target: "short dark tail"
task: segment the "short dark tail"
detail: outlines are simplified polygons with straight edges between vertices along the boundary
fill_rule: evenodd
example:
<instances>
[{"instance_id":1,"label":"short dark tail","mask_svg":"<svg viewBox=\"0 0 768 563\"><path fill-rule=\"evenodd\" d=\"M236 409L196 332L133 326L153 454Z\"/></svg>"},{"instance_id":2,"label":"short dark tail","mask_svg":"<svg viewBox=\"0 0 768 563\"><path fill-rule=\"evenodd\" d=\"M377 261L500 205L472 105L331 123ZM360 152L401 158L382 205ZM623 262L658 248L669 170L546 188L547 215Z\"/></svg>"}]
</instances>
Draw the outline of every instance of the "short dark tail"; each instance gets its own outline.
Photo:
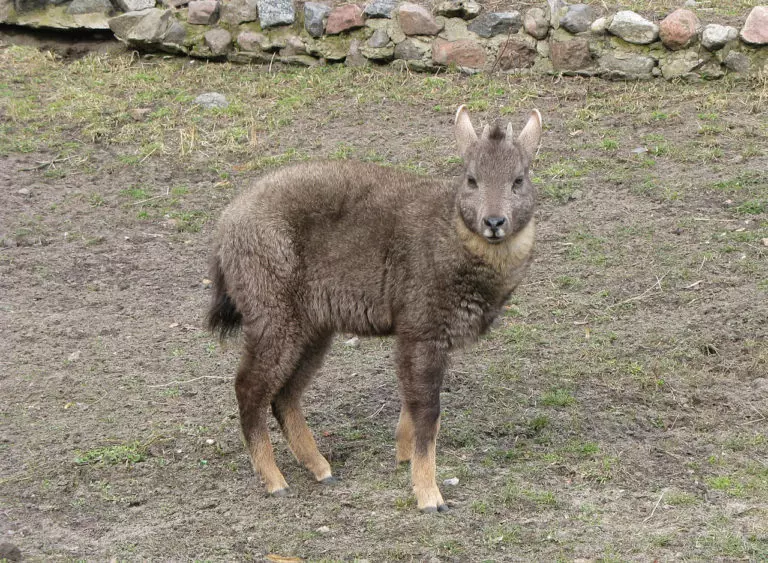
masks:
<instances>
[{"instance_id":1,"label":"short dark tail","mask_svg":"<svg viewBox=\"0 0 768 563\"><path fill-rule=\"evenodd\" d=\"M210 331L219 335L222 339L234 334L238 331L242 323L242 315L237 309L227 291L226 284L219 259L216 255L212 262L211 271L213 286L213 295L211 305L207 317L207 325Z\"/></svg>"}]
</instances>

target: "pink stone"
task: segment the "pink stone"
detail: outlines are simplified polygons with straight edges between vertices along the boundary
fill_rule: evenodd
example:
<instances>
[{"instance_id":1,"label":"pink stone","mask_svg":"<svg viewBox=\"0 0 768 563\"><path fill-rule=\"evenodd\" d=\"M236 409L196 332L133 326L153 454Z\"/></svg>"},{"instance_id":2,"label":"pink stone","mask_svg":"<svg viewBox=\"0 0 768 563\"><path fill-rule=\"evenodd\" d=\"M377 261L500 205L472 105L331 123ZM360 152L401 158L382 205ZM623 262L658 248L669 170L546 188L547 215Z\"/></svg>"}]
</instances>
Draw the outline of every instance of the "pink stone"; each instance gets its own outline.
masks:
<instances>
[{"instance_id":1,"label":"pink stone","mask_svg":"<svg viewBox=\"0 0 768 563\"><path fill-rule=\"evenodd\" d=\"M768 44L768 6L755 6L748 16L744 26L741 31L740 36L744 42L757 45L764 45Z\"/></svg>"},{"instance_id":2,"label":"pink stone","mask_svg":"<svg viewBox=\"0 0 768 563\"><path fill-rule=\"evenodd\" d=\"M477 42L473 40L460 40L449 42L438 38L433 45L432 51L433 61L438 64L445 65L453 64L466 68L479 69L484 66L486 59L485 49Z\"/></svg>"},{"instance_id":3,"label":"pink stone","mask_svg":"<svg viewBox=\"0 0 768 563\"><path fill-rule=\"evenodd\" d=\"M219 4L218 0L193 0L189 3L187 20L189 24L209 25L214 23L217 21L219 12Z\"/></svg>"},{"instance_id":4,"label":"pink stone","mask_svg":"<svg viewBox=\"0 0 768 563\"><path fill-rule=\"evenodd\" d=\"M701 25L699 19L692 11L684 9L678 9L667 16L660 24L659 36L662 42L666 47L672 50L677 50L685 48L691 45L697 37Z\"/></svg>"},{"instance_id":5,"label":"pink stone","mask_svg":"<svg viewBox=\"0 0 768 563\"><path fill-rule=\"evenodd\" d=\"M583 69L592 65L592 58L589 49L589 44L587 40L582 38L579 38L567 41L550 41L550 56L555 70L560 70L573 71Z\"/></svg>"},{"instance_id":6,"label":"pink stone","mask_svg":"<svg viewBox=\"0 0 768 563\"><path fill-rule=\"evenodd\" d=\"M499 50L498 61L499 67L503 70L530 68L535 62L537 55L536 50L532 47L521 41L511 39L500 45Z\"/></svg>"},{"instance_id":7,"label":"pink stone","mask_svg":"<svg viewBox=\"0 0 768 563\"><path fill-rule=\"evenodd\" d=\"M365 24L362 9L355 4L346 4L332 10L328 17L326 28L326 34L332 35L337 34L350 29L362 27Z\"/></svg>"},{"instance_id":8,"label":"pink stone","mask_svg":"<svg viewBox=\"0 0 768 563\"><path fill-rule=\"evenodd\" d=\"M398 9L399 24L404 34L409 36L416 35L436 35L442 28L429 11L422 7L415 4L406 2L401 5Z\"/></svg>"}]
</instances>

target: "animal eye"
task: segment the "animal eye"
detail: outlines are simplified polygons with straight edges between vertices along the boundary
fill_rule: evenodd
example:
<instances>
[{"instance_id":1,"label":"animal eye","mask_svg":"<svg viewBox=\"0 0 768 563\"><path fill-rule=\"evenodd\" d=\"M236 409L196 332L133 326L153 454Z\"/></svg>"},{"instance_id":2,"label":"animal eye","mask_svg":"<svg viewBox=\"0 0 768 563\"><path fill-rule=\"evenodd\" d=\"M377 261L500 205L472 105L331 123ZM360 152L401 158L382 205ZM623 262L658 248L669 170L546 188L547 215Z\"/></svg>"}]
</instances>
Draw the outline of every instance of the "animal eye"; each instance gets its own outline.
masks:
<instances>
[{"instance_id":1,"label":"animal eye","mask_svg":"<svg viewBox=\"0 0 768 563\"><path fill-rule=\"evenodd\" d=\"M515 179L513 185L513 189L516 189L522 186L524 181L524 179L522 176Z\"/></svg>"},{"instance_id":2,"label":"animal eye","mask_svg":"<svg viewBox=\"0 0 768 563\"><path fill-rule=\"evenodd\" d=\"M477 188L477 182L475 178L471 176L467 176L467 184L470 188L475 189Z\"/></svg>"}]
</instances>

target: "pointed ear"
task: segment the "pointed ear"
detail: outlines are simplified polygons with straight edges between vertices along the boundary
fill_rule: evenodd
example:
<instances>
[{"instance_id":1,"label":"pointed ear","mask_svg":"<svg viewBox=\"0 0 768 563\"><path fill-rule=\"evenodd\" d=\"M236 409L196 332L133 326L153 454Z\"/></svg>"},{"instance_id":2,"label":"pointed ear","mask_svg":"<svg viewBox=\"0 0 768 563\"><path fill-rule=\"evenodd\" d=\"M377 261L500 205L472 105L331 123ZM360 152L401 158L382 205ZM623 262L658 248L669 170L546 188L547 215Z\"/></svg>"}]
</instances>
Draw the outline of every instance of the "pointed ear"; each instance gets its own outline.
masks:
<instances>
[{"instance_id":1,"label":"pointed ear","mask_svg":"<svg viewBox=\"0 0 768 563\"><path fill-rule=\"evenodd\" d=\"M529 159L532 160L536 154L541 140L542 130L542 118L540 112L535 108L526 125L520 134L518 140Z\"/></svg>"},{"instance_id":2,"label":"pointed ear","mask_svg":"<svg viewBox=\"0 0 768 563\"><path fill-rule=\"evenodd\" d=\"M458 109L455 118L455 136L461 157L464 157L469 149L477 140L477 136L470 120L466 107L462 104Z\"/></svg>"}]
</instances>

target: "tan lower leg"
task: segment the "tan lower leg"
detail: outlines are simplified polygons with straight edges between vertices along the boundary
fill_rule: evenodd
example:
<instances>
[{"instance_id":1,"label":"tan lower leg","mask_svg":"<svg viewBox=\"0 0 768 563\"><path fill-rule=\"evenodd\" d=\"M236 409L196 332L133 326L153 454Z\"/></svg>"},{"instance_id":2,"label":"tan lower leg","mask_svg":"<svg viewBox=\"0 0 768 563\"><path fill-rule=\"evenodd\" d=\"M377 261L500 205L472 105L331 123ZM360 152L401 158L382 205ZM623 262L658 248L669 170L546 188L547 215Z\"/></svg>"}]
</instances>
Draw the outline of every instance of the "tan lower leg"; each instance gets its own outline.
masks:
<instances>
[{"instance_id":1,"label":"tan lower leg","mask_svg":"<svg viewBox=\"0 0 768 563\"><path fill-rule=\"evenodd\" d=\"M406 462L411 460L413 454L414 440L414 433L413 422L404 405L400 410L400 415L396 431L396 462L401 463Z\"/></svg>"},{"instance_id":2,"label":"tan lower leg","mask_svg":"<svg viewBox=\"0 0 768 563\"><path fill-rule=\"evenodd\" d=\"M266 430L256 436L252 436L249 446L251 461L255 471L260 474L265 483L268 492L271 494L282 489L288 488L288 485L279 469L277 467L275 462L273 450L268 433Z\"/></svg>"},{"instance_id":3,"label":"tan lower leg","mask_svg":"<svg viewBox=\"0 0 768 563\"><path fill-rule=\"evenodd\" d=\"M437 431L436 429L435 436L428 445L425 452L421 452L417 448L411 461L413 490L417 500L417 505L420 510L425 510L436 509L445 504L437 486L435 478L436 468L436 439ZM439 420L436 427L439 431Z\"/></svg>"},{"instance_id":4,"label":"tan lower leg","mask_svg":"<svg viewBox=\"0 0 768 563\"><path fill-rule=\"evenodd\" d=\"M318 481L331 477L331 466L319 451L313 436L298 405L290 403L282 408L283 423L282 427L290 448L297 460L308 468Z\"/></svg>"}]
</instances>

